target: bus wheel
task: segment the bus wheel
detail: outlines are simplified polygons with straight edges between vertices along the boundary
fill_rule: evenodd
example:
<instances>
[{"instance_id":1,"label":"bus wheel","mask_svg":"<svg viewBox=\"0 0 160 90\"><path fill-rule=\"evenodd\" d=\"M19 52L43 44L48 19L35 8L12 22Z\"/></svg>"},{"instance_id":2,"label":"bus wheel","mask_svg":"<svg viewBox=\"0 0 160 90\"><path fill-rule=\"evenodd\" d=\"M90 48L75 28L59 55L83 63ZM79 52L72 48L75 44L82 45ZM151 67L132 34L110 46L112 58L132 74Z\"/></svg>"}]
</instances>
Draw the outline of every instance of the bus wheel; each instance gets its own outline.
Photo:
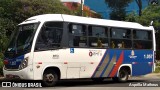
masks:
<instances>
[{"instance_id":1,"label":"bus wheel","mask_svg":"<svg viewBox=\"0 0 160 90\"><path fill-rule=\"evenodd\" d=\"M99 82L97 83L103 82L104 78L93 78L91 79L95 82Z\"/></svg>"},{"instance_id":2,"label":"bus wheel","mask_svg":"<svg viewBox=\"0 0 160 90\"><path fill-rule=\"evenodd\" d=\"M56 84L58 80L58 76L56 72L53 70L48 70L44 72L43 77L43 85L48 87L55 86L55 84Z\"/></svg>"},{"instance_id":3,"label":"bus wheel","mask_svg":"<svg viewBox=\"0 0 160 90\"><path fill-rule=\"evenodd\" d=\"M119 73L118 77L113 77L112 80L118 82L126 82L128 79L129 75L127 70L123 69L122 68L119 72Z\"/></svg>"}]
</instances>

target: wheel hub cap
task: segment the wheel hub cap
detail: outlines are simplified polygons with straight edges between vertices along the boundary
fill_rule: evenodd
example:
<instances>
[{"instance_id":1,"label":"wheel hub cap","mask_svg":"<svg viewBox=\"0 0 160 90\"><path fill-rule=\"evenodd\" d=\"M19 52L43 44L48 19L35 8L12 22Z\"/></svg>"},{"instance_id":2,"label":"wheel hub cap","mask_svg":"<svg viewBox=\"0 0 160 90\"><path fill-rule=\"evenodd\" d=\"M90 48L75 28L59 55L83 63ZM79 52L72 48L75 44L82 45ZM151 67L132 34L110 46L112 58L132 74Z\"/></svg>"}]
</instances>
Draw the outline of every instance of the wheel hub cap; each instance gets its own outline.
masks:
<instances>
[{"instance_id":1,"label":"wheel hub cap","mask_svg":"<svg viewBox=\"0 0 160 90\"><path fill-rule=\"evenodd\" d=\"M50 74L47 74L46 77L47 81L53 81L54 79L54 75Z\"/></svg>"}]
</instances>

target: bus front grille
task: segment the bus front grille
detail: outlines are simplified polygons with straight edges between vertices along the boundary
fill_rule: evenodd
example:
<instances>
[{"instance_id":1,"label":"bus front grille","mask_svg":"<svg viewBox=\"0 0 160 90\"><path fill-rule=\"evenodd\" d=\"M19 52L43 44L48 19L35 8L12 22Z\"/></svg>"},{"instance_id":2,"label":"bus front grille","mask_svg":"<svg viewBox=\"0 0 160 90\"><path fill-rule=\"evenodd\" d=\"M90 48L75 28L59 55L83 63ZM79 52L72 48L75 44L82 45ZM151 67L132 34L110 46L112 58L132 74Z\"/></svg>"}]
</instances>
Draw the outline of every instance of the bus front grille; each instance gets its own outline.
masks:
<instances>
[{"instance_id":1,"label":"bus front grille","mask_svg":"<svg viewBox=\"0 0 160 90\"><path fill-rule=\"evenodd\" d=\"M5 69L10 70L11 70L14 69L12 70L19 69L19 67L15 66L9 66L5 65Z\"/></svg>"}]
</instances>

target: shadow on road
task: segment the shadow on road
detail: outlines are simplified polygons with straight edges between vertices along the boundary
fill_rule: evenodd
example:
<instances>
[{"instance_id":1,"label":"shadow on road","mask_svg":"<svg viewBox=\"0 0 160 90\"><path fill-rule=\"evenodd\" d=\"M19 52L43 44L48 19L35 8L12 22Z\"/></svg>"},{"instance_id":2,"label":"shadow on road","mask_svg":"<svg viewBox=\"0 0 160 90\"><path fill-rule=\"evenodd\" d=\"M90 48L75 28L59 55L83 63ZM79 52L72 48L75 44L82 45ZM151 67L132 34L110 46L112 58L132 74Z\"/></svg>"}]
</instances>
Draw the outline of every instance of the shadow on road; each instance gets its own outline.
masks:
<instances>
[{"instance_id":1,"label":"shadow on road","mask_svg":"<svg viewBox=\"0 0 160 90\"><path fill-rule=\"evenodd\" d=\"M146 82L146 80L128 80L128 81L124 83L120 83L112 81L111 79L107 79L101 82L95 82L90 79L78 79L76 80L62 80L57 83L56 87L128 87L130 83L133 83ZM0 80L0 83L4 82L8 82L23 83L41 83L41 81L37 81L25 80ZM3 84L0 84L0 87L2 87L1 85Z\"/></svg>"},{"instance_id":2,"label":"shadow on road","mask_svg":"<svg viewBox=\"0 0 160 90\"><path fill-rule=\"evenodd\" d=\"M89 87L91 86L92 88L93 86L96 87L103 87L101 86L108 87L125 87L129 85L129 83L146 82L144 81L146 80L128 80L128 81L123 83L115 82L111 80L105 80L101 82L95 82L91 80L87 79L89 80L63 80L58 83L57 84L58 88L59 86L61 87L65 86L63 87L86 87L84 86Z\"/></svg>"}]
</instances>

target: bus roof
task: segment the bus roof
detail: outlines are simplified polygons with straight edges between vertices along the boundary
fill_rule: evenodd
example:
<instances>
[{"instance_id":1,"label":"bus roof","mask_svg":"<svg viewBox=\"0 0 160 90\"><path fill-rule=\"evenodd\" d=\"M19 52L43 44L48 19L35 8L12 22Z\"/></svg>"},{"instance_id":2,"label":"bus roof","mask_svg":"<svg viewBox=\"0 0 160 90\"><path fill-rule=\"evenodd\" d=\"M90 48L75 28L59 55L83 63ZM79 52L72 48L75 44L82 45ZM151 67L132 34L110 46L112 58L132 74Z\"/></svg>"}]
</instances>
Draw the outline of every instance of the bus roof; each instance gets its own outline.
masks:
<instances>
[{"instance_id":1,"label":"bus roof","mask_svg":"<svg viewBox=\"0 0 160 90\"><path fill-rule=\"evenodd\" d=\"M153 28L140 25L142 24L131 22L120 21L112 20L101 19L86 17L76 16L63 14L42 14L44 15L40 15L34 16L30 18L29 18L20 24L24 24L38 22L53 21L59 21L70 22L84 24L100 25L103 26L115 27L126 28L141 29L152 30Z\"/></svg>"}]
</instances>

